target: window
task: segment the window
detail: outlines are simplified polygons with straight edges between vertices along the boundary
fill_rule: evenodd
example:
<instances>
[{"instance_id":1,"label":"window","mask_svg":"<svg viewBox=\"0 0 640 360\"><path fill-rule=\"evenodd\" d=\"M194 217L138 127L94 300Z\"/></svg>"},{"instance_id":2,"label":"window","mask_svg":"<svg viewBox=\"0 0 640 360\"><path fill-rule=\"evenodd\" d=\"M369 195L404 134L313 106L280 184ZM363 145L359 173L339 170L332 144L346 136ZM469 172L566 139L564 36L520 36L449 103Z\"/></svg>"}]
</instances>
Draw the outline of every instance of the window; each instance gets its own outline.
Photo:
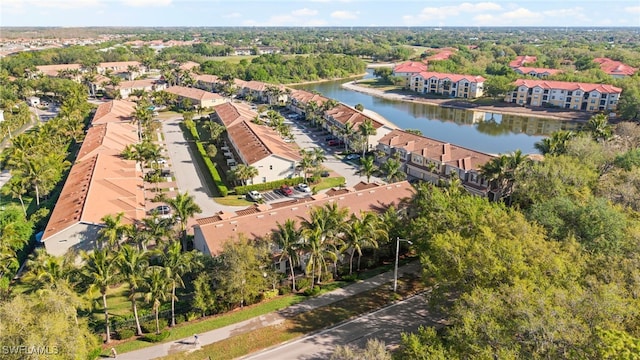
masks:
<instances>
[{"instance_id":1,"label":"window","mask_svg":"<svg viewBox=\"0 0 640 360\"><path fill-rule=\"evenodd\" d=\"M265 177L263 177L262 180L263 183L266 183L267 182L267 178Z\"/></svg>"},{"instance_id":2,"label":"window","mask_svg":"<svg viewBox=\"0 0 640 360\"><path fill-rule=\"evenodd\" d=\"M568 91L567 94L569 96L573 95L573 92L572 91Z\"/></svg>"},{"instance_id":3,"label":"window","mask_svg":"<svg viewBox=\"0 0 640 360\"><path fill-rule=\"evenodd\" d=\"M273 165L269 165L269 170L273 170Z\"/></svg>"}]
</instances>

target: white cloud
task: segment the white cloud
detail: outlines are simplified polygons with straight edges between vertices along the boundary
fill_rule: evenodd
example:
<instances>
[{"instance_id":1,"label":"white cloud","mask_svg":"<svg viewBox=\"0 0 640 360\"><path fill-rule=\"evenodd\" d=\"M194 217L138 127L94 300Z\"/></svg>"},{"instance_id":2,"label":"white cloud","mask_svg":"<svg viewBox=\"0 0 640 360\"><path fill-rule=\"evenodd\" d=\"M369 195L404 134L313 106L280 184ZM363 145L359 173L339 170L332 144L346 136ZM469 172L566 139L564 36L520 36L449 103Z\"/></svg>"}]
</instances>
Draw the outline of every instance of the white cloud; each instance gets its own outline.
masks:
<instances>
[{"instance_id":1,"label":"white cloud","mask_svg":"<svg viewBox=\"0 0 640 360\"><path fill-rule=\"evenodd\" d=\"M341 10L337 11L332 12L330 16L335 19L344 20L357 19L358 17L359 12L353 12Z\"/></svg>"},{"instance_id":2,"label":"white cloud","mask_svg":"<svg viewBox=\"0 0 640 360\"><path fill-rule=\"evenodd\" d=\"M238 18L242 16L242 14L238 12L235 12L228 14L222 17L227 18Z\"/></svg>"},{"instance_id":3,"label":"white cloud","mask_svg":"<svg viewBox=\"0 0 640 360\"><path fill-rule=\"evenodd\" d=\"M161 7L170 5L172 2L172 0L121 0L122 3L127 6L134 7L148 7L152 6L157 7Z\"/></svg>"},{"instance_id":4,"label":"white cloud","mask_svg":"<svg viewBox=\"0 0 640 360\"><path fill-rule=\"evenodd\" d=\"M640 14L640 6L629 6L631 7L626 7L624 8L625 12L633 14Z\"/></svg>"},{"instance_id":5,"label":"white cloud","mask_svg":"<svg viewBox=\"0 0 640 360\"><path fill-rule=\"evenodd\" d=\"M506 12L500 15L500 18L510 21L516 20L517 21L524 21L528 22L542 19L542 15L540 13L536 13L524 8L518 8L518 9L511 11Z\"/></svg>"},{"instance_id":6,"label":"white cloud","mask_svg":"<svg viewBox=\"0 0 640 360\"><path fill-rule=\"evenodd\" d=\"M297 16L314 16L318 14L318 11L316 10L305 8L301 9L300 9L292 11L292 15Z\"/></svg>"},{"instance_id":7,"label":"white cloud","mask_svg":"<svg viewBox=\"0 0 640 360\"><path fill-rule=\"evenodd\" d=\"M3 0L2 3L3 8L6 6L18 8L24 4L31 8L44 8L67 9L94 7L103 5L101 0L55 0L45 1L31 0L27 1L21 0Z\"/></svg>"},{"instance_id":8,"label":"white cloud","mask_svg":"<svg viewBox=\"0 0 640 360\"><path fill-rule=\"evenodd\" d=\"M417 15L407 15L402 18L408 24L423 24L428 21L453 19L451 18L464 14L475 13L487 11L499 11L503 9L501 5L493 2L487 2L473 3L465 2L457 5L453 5L437 7L426 7Z\"/></svg>"}]
</instances>

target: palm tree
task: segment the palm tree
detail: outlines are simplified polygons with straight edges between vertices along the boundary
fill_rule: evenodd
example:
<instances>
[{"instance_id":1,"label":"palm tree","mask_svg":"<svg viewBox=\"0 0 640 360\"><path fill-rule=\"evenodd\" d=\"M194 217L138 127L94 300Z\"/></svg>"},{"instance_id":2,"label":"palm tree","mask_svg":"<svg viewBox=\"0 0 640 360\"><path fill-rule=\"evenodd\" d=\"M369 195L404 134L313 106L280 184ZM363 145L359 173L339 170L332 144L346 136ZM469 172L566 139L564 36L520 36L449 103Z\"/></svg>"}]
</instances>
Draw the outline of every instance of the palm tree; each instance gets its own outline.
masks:
<instances>
[{"instance_id":1,"label":"palm tree","mask_svg":"<svg viewBox=\"0 0 640 360\"><path fill-rule=\"evenodd\" d=\"M204 122L206 123L202 126L206 129L209 130L210 137L210 141L214 143L219 143L219 139L226 129L223 125L221 125L216 122L209 120L211 121Z\"/></svg>"},{"instance_id":2,"label":"palm tree","mask_svg":"<svg viewBox=\"0 0 640 360\"><path fill-rule=\"evenodd\" d=\"M138 291L141 287L144 281L144 275L147 270L149 265L148 260L148 253L126 244L123 245L118 254L116 260L118 268L124 280L129 286L129 299L131 303L136 325L136 331L137 335L142 335L142 332L139 319L136 300Z\"/></svg>"},{"instance_id":3,"label":"palm tree","mask_svg":"<svg viewBox=\"0 0 640 360\"><path fill-rule=\"evenodd\" d=\"M239 164L233 172L234 172L235 178L242 182L245 186L247 185L247 181L254 178L254 177L258 176L259 172L257 168L244 164Z\"/></svg>"},{"instance_id":4,"label":"palm tree","mask_svg":"<svg viewBox=\"0 0 640 360\"><path fill-rule=\"evenodd\" d=\"M596 141L605 141L610 139L613 135L612 128L608 121L607 115L603 114L598 114L591 117L588 122L586 126L587 130L591 132L592 138Z\"/></svg>"},{"instance_id":5,"label":"palm tree","mask_svg":"<svg viewBox=\"0 0 640 360\"><path fill-rule=\"evenodd\" d=\"M133 239L137 239L142 250L147 250L147 241L153 240L157 245L163 242L167 236L171 233L171 229L174 224L174 220L170 218L160 218L156 212L149 217L142 219L143 227L142 231L137 231ZM137 236L143 234L146 236Z\"/></svg>"},{"instance_id":6,"label":"palm tree","mask_svg":"<svg viewBox=\"0 0 640 360\"><path fill-rule=\"evenodd\" d=\"M385 173L385 177L386 181L390 183L398 181L405 178L406 174L401 170L402 166L402 162L398 160L393 158L389 158L382 164L381 169Z\"/></svg>"},{"instance_id":7,"label":"palm tree","mask_svg":"<svg viewBox=\"0 0 640 360\"><path fill-rule=\"evenodd\" d=\"M363 148L363 152L362 157L364 157L366 152L369 148L369 137L372 136L376 135L377 132L371 120L367 119L359 125L359 132L361 136L365 139L365 144L367 145Z\"/></svg>"},{"instance_id":8,"label":"palm tree","mask_svg":"<svg viewBox=\"0 0 640 360\"><path fill-rule=\"evenodd\" d=\"M152 303L156 324L156 334L160 334L159 319L159 310L162 301L165 301L169 292L168 289L168 278L166 269L159 266L151 266L145 278L145 286L146 292L144 297L147 303Z\"/></svg>"},{"instance_id":9,"label":"palm tree","mask_svg":"<svg viewBox=\"0 0 640 360\"><path fill-rule=\"evenodd\" d=\"M179 243L173 242L166 247L164 252L160 253L160 260L163 266L171 288L171 327L175 326L175 313L176 287L184 287L184 282L182 278L185 274L191 270L194 265L193 263L194 257L191 252L183 252Z\"/></svg>"},{"instance_id":10,"label":"palm tree","mask_svg":"<svg viewBox=\"0 0 640 360\"><path fill-rule=\"evenodd\" d=\"M127 71L129 74L129 79L130 81L134 80L134 74L140 71L139 67L134 65L130 65L127 67Z\"/></svg>"},{"instance_id":11,"label":"palm tree","mask_svg":"<svg viewBox=\"0 0 640 360\"><path fill-rule=\"evenodd\" d=\"M356 130L352 122L346 122L340 132L342 134L344 143L345 143L345 152L348 151L348 146L350 145L351 139L356 132Z\"/></svg>"},{"instance_id":12,"label":"palm tree","mask_svg":"<svg viewBox=\"0 0 640 360\"><path fill-rule=\"evenodd\" d=\"M124 238L127 233L128 226L122 222L124 216L124 212L121 212L115 215L109 214L102 217L101 220L104 224L104 225L98 232L100 242L106 240L106 243L109 249L113 250L119 247L119 244Z\"/></svg>"},{"instance_id":13,"label":"palm tree","mask_svg":"<svg viewBox=\"0 0 640 360\"><path fill-rule=\"evenodd\" d=\"M301 231L297 229L295 220L291 219L287 219L284 224L277 223L277 230L273 232L272 237L273 240L281 250L279 261L289 261L290 273L292 280L292 291L296 291L294 267L299 265L300 260L299 257L299 252L301 237Z\"/></svg>"},{"instance_id":14,"label":"palm tree","mask_svg":"<svg viewBox=\"0 0 640 360\"><path fill-rule=\"evenodd\" d=\"M9 195L13 198L19 199L22 208L26 217L27 213L22 195L23 195L27 192L28 180L19 173L21 172L18 172L13 174L13 175L5 187L1 188L4 195Z\"/></svg>"},{"instance_id":15,"label":"palm tree","mask_svg":"<svg viewBox=\"0 0 640 360\"><path fill-rule=\"evenodd\" d=\"M314 272L319 271L321 279L323 271L327 268L325 262L317 257L321 256L331 259L334 263L334 270L337 270L337 260L342 241L338 236L345 231L347 225L346 220L348 213L348 209L339 207L335 202L321 207L314 208L311 212L308 220L302 221L302 233L305 239L303 247L307 252L316 251L315 255L308 254L315 258L316 264L309 265ZM319 264L318 269L314 266Z\"/></svg>"},{"instance_id":16,"label":"palm tree","mask_svg":"<svg viewBox=\"0 0 640 360\"><path fill-rule=\"evenodd\" d=\"M519 149L510 155L502 155L484 164L480 169L481 175L491 183L491 188L495 191L496 199L501 199L510 195L513 190L513 186L515 181L515 177L516 173L522 170L528 162L526 157Z\"/></svg>"},{"instance_id":17,"label":"palm tree","mask_svg":"<svg viewBox=\"0 0 640 360\"><path fill-rule=\"evenodd\" d=\"M108 307L107 300L107 291L109 286L116 283L119 279L116 265L112 256L109 255L109 250L105 249L96 249L89 253L86 252L80 253L84 263L81 271L83 276L89 285L89 294L97 290L101 294L103 307L105 316L105 331L106 335L105 342L108 343L111 341Z\"/></svg>"},{"instance_id":18,"label":"palm tree","mask_svg":"<svg viewBox=\"0 0 640 360\"><path fill-rule=\"evenodd\" d=\"M302 248L308 256L307 264L305 270L307 274L311 273L311 280L312 288L316 283L316 278L320 284L323 273L328 270L327 259L336 261L338 251L334 245L324 240L324 237L320 228L316 228L314 229L304 229L305 241L302 246ZM317 279L316 274L318 274Z\"/></svg>"},{"instance_id":19,"label":"palm tree","mask_svg":"<svg viewBox=\"0 0 640 360\"><path fill-rule=\"evenodd\" d=\"M378 240L387 236L386 231L379 227L379 219L373 212L361 212L359 217L354 214L351 215L350 224L345 233L346 237L345 241L347 248L351 249L350 262L350 270L349 274L352 274L352 265L354 254L358 252L358 271L360 271L360 263L363 247L369 247L378 248Z\"/></svg>"},{"instance_id":20,"label":"palm tree","mask_svg":"<svg viewBox=\"0 0 640 360\"><path fill-rule=\"evenodd\" d=\"M47 287L56 287L60 283L69 281L75 269L74 264L74 260L71 253L63 257L56 257L49 254L43 249L36 249L33 259L28 260L27 265L29 271L22 276L21 280L33 289L41 289Z\"/></svg>"},{"instance_id":21,"label":"palm tree","mask_svg":"<svg viewBox=\"0 0 640 360\"><path fill-rule=\"evenodd\" d=\"M186 246L186 237L187 233L186 228L188 220L196 214L202 212L201 208L195 203L194 197L190 195L186 192L182 194L178 192L175 198L171 199L165 199L165 202L173 209L174 213L179 219L182 238Z\"/></svg>"},{"instance_id":22,"label":"palm tree","mask_svg":"<svg viewBox=\"0 0 640 360\"><path fill-rule=\"evenodd\" d=\"M302 157L298 164L298 166L302 172L303 173L305 184L307 181L307 175L310 169L314 168L314 161L313 152L309 150L301 149L299 154L303 156Z\"/></svg>"},{"instance_id":23,"label":"palm tree","mask_svg":"<svg viewBox=\"0 0 640 360\"><path fill-rule=\"evenodd\" d=\"M370 177L378 170L378 168L375 164L375 158L372 156L368 156L360 159L360 163L361 167L358 171L360 175L364 175L367 179L367 183L371 182L370 181Z\"/></svg>"},{"instance_id":24,"label":"palm tree","mask_svg":"<svg viewBox=\"0 0 640 360\"><path fill-rule=\"evenodd\" d=\"M552 133L550 137L542 139L541 141L534 144L534 147L538 150L544 155L548 155L555 156L560 155L566 153L568 144L570 140L574 138L577 135L571 131L565 131L561 130Z\"/></svg>"}]
</instances>

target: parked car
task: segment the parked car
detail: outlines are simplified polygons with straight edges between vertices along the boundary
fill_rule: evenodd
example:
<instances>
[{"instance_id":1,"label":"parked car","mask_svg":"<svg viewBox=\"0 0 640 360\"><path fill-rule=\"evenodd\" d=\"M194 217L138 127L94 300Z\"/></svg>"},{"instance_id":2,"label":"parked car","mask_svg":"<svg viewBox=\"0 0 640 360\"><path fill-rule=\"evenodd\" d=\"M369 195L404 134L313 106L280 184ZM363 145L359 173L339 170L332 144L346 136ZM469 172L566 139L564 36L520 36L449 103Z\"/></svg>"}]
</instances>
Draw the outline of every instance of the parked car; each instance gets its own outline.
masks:
<instances>
[{"instance_id":1,"label":"parked car","mask_svg":"<svg viewBox=\"0 0 640 360\"><path fill-rule=\"evenodd\" d=\"M262 195L257 191L253 190L247 193L247 196L253 201L257 202L261 200L262 199Z\"/></svg>"},{"instance_id":2,"label":"parked car","mask_svg":"<svg viewBox=\"0 0 640 360\"><path fill-rule=\"evenodd\" d=\"M293 190L290 186L286 185L282 185L280 189L280 191L283 195L288 196L294 195L293 194Z\"/></svg>"},{"instance_id":3,"label":"parked car","mask_svg":"<svg viewBox=\"0 0 640 360\"><path fill-rule=\"evenodd\" d=\"M335 140L330 140L328 143L329 146L337 146L344 145L344 142L341 140L333 139Z\"/></svg>"},{"instance_id":4,"label":"parked car","mask_svg":"<svg viewBox=\"0 0 640 360\"><path fill-rule=\"evenodd\" d=\"M156 207L149 211L149 214L165 215L169 215L171 212L171 208L167 205L160 205Z\"/></svg>"},{"instance_id":5,"label":"parked car","mask_svg":"<svg viewBox=\"0 0 640 360\"><path fill-rule=\"evenodd\" d=\"M157 163L162 165L167 164L167 160L163 158L161 158L157 160Z\"/></svg>"},{"instance_id":6,"label":"parked car","mask_svg":"<svg viewBox=\"0 0 640 360\"><path fill-rule=\"evenodd\" d=\"M306 184L305 183L301 183L296 186L296 187L299 191L307 193L310 193L311 191L310 187Z\"/></svg>"},{"instance_id":7,"label":"parked car","mask_svg":"<svg viewBox=\"0 0 640 360\"><path fill-rule=\"evenodd\" d=\"M324 171L321 173L321 177L329 177L330 175L329 171Z\"/></svg>"},{"instance_id":8,"label":"parked car","mask_svg":"<svg viewBox=\"0 0 640 360\"><path fill-rule=\"evenodd\" d=\"M337 140L335 139L337 139L334 135L330 135L325 137L325 141Z\"/></svg>"},{"instance_id":9,"label":"parked car","mask_svg":"<svg viewBox=\"0 0 640 360\"><path fill-rule=\"evenodd\" d=\"M353 154L349 154L345 156L345 160L355 160L360 158L360 155L355 153L351 153Z\"/></svg>"}]
</instances>

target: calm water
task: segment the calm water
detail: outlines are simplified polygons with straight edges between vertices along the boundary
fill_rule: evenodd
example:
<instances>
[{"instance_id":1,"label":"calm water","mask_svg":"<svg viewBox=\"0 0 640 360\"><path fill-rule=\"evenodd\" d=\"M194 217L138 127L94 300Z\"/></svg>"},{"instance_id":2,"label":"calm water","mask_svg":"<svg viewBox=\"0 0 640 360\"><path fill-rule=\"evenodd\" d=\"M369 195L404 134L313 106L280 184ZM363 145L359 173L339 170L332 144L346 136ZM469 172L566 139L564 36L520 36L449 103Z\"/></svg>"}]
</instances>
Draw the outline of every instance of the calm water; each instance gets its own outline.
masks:
<instances>
[{"instance_id":1,"label":"calm water","mask_svg":"<svg viewBox=\"0 0 640 360\"><path fill-rule=\"evenodd\" d=\"M345 80L297 86L303 89L317 91L327 97L332 98L351 106L362 104L365 108L376 112L403 129L419 129L425 136L459 145L476 150L492 154L507 153L520 149L525 153L538 153L533 144L554 131L562 129L576 129L580 123L548 119L488 113L468 110L444 108L432 105L411 103L387 100L369 95L344 89L340 86ZM366 78L372 77L372 72L369 68Z\"/></svg>"}]
</instances>

